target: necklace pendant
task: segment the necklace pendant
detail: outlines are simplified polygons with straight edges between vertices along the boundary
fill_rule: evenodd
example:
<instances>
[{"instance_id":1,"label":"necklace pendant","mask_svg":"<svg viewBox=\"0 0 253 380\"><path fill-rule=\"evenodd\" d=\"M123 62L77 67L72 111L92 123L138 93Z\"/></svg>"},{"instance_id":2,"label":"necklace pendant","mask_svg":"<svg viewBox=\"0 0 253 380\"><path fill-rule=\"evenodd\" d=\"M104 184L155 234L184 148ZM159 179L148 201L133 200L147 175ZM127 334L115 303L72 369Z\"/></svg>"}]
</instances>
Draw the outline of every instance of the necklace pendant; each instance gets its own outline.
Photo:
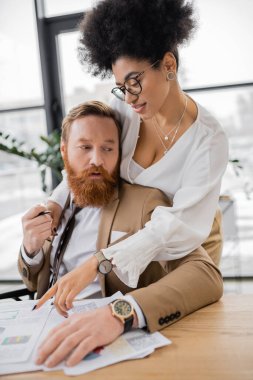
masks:
<instances>
[{"instance_id":1,"label":"necklace pendant","mask_svg":"<svg viewBox=\"0 0 253 380\"><path fill-rule=\"evenodd\" d=\"M166 136L163 138L167 141L169 139L168 136Z\"/></svg>"}]
</instances>

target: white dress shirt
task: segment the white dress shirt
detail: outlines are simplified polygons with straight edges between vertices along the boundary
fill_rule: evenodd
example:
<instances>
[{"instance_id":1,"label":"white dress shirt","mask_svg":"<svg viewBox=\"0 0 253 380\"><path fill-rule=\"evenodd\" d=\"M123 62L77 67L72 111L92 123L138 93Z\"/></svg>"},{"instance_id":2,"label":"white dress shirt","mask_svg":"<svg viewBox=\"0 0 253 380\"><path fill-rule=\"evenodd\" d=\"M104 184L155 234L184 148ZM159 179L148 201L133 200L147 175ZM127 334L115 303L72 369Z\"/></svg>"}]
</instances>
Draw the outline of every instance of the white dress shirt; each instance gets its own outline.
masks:
<instances>
[{"instance_id":1,"label":"white dress shirt","mask_svg":"<svg viewBox=\"0 0 253 380\"><path fill-rule=\"evenodd\" d=\"M93 255L96 251L96 243L100 217L100 209L98 208L85 207L75 215L75 225L70 239L65 250L59 270L58 278L60 278L83 263ZM73 203L70 201L70 206L66 209L61 222L57 231L58 235L54 239L52 243L52 249L50 257L50 269L52 275L52 271L55 255L58 245L60 239L67 223L73 212ZM28 265L34 265L40 263L43 258L43 254L41 250L34 258L29 258L22 248L22 255ZM93 283L88 286L82 293L82 296L85 297L100 291L100 286L97 278Z\"/></svg>"}]
</instances>

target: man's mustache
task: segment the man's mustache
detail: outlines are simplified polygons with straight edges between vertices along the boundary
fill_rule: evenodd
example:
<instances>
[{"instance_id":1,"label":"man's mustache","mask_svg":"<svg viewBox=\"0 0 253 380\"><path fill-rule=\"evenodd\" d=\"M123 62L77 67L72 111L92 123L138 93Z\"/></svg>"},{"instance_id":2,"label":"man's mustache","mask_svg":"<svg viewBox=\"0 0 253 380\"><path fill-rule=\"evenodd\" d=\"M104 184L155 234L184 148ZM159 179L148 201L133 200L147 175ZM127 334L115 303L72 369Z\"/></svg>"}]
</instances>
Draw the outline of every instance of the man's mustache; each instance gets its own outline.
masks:
<instances>
[{"instance_id":1,"label":"man's mustache","mask_svg":"<svg viewBox=\"0 0 253 380\"><path fill-rule=\"evenodd\" d=\"M88 169L85 169L75 176L76 179L82 181L92 180L92 178L90 178L90 176L95 175L100 175L102 176L104 180L106 180L111 183L115 183L115 177L109 174L108 171L103 168L103 166L95 166L95 165Z\"/></svg>"}]
</instances>

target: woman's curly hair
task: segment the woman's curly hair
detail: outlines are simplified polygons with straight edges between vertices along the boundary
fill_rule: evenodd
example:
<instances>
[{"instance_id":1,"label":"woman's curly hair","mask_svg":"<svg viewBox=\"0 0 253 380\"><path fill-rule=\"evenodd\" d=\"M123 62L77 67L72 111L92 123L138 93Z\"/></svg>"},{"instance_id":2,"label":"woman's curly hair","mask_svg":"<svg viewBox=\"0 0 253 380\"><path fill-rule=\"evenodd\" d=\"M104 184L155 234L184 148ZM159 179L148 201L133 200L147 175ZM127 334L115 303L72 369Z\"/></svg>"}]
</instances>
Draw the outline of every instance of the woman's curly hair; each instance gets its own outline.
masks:
<instances>
[{"instance_id":1,"label":"woman's curly hair","mask_svg":"<svg viewBox=\"0 0 253 380\"><path fill-rule=\"evenodd\" d=\"M166 52L170 51L175 55L178 65L178 46L188 40L194 29L196 24L193 14L193 7L191 3L185 3L185 0L104 0L86 14L80 25L81 36L79 49L79 58L82 64L87 64L90 72L95 76L100 75L102 78L110 76L112 72L112 65L119 57L126 56L138 59L145 59L152 63L162 58Z\"/></svg>"}]
</instances>

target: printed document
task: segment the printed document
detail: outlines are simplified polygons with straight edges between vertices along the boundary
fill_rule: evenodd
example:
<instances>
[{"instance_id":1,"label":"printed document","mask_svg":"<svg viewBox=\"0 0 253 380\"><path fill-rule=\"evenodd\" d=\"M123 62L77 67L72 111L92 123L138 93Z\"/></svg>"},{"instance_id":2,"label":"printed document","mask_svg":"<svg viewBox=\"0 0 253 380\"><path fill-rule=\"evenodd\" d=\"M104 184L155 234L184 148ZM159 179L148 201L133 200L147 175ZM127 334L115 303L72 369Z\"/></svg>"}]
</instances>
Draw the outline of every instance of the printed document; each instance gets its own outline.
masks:
<instances>
[{"instance_id":1,"label":"printed document","mask_svg":"<svg viewBox=\"0 0 253 380\"><path fill-rule=\"evenodd\" d=\"M50 304L45 305L45 307L38 310L31 311L36 301L25 301L21 302L16 302L0 303L0 364L5 363L14 363L27 361L31 354L41 334L52 308Z\"/></svg>"},{"instance_id":2,"label":"printed document","mask_svg":"<svg viewBox=\"0 0 253 380\"><path fill-rule=\"evenodd\" d=\"M77 375L85 373L125 360L142 358L150 354L157 348L170 344L171 341L158 332L151 334L139 329L134 330L122 335L111 344L103 347L98 347L84 358L79 364L73 367L66 367L63 362L51 369L34 364L37 349L39 345L53 327L65 320L65 317L60 316L50 301L40 309L31 311L37 301L24 301L20 302L0 303L0 374L16 373L42 370L47 371L63 370L66 375ZM117 292L113 296L105 298L80 300L74 303L74 308L70 310L69 315L95 309L103 306L122 296L121 292Z\"/></svg>"}]
</instances>

